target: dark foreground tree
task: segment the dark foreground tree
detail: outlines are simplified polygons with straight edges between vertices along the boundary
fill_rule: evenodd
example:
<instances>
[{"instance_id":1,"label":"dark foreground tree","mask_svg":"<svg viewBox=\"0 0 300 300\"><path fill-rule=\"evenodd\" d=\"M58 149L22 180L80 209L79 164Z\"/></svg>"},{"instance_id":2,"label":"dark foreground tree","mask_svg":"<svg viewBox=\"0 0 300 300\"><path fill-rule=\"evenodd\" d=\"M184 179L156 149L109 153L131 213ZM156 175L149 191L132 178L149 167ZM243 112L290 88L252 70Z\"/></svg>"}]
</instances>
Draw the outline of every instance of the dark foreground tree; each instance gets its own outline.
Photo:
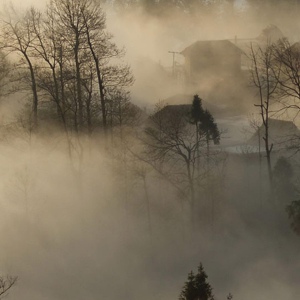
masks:
<instances>
[{"instance_id":1,"label":"dark foreground tree","mask_svg":"<svg viewBox=\"0 0 300 300\"><path fill-rule=\"evenodd\" d=\"M195 274L191 271L188 275L188 279L183 287L179 297L179 300L213 300L214 298L212 293L212 289L211 285L206 281L208 277L201 263L200 263L197 274Z\"/></svg>"}]
</instances>

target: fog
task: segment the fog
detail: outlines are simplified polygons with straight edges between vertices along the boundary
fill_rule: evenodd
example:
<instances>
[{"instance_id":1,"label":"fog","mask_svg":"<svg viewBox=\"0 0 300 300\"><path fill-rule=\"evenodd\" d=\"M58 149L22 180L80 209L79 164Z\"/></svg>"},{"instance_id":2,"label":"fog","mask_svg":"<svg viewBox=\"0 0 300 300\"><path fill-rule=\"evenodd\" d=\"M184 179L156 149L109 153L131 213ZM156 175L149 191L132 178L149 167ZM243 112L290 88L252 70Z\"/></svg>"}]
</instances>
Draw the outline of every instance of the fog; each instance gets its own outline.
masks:
<instances>
[{"instance_id":1,"label":"fog","mask_svg":"<svg viewBox=\"0 0 300 300\"><path fill-rule=\"evenodd\" d=\"M68 138L54 121L54 126L47 118L36 135L26 123L19 122L27 114L23 107L28 95L20 92L1 98L0 161L0 229L2 240L0 251L0 275L18 275L18 281L10 290L7 299L41 300L84 299L177 299L190 271L196 271L200 261L204 266L216 300L225 299L230 292L234 299L295 300L300 294L299 276L300 268L300 238L291 228L286 208L294 198L283 198L270 192L265 155L260 169L257 152L245 144L255 132L249 123L250 114L260 115L256 106L257 94L249 78L236 74L231 78L224 76L223 80L207 74L196 84L187 83L180 75L172 77L173 57L169 51L175 51L175 67L179 70L185 67L185 60L181 52L196 41L250 39L258 37L266 26L274 24L293 42L298 41L299 21L292 18L293 12L279 1L266 15L256 15L245 1L235 1L235 13L203 14L199 19L178 13L158 17L138 9L115 11L110 3L106 4L107 28L113 35L118 46L126 48L126 54L121 60L130 65L136 81L130 88L132 102L142 109L139 126L128 126L120 135L117 128L105 135L101 129L96 129L91 136L70 130ZM209 176L216 178L203 182L197 190L199 201L195 228L191 229L188 200L165 178L137 154L141 147L146 120L159 99L169 104L191 104L195 93L203 99L203 106L211 111L222 133L220 146L216 146L222 157ZM274 153L273 166L281 155L289 158L294 171L294 183L299 184L299 155L282 147L280 151ZM43 1L14 1L15 6L34 5L43 8ZM281 115L285 120L295 116L294 112Z\"/></svg>"},{"instance_id":2,"label":"fog","mask_svg":"<svg viewBox=\"0 0 300 300\"><path fill-rule=\"evenodd\" d=\"M186 227L183 233L176 196L164 182L157 191L157 179L149 177L149 187L153 220L152 237L147 230L145 205L140 181L128 184L128 190L134 189L126 201L124 194L124 181L107 154L99 144L85 150L82 172L79 179L72 169L68 158L57 136L46 140L34 141L31 146L34 150L29 151L27 144L19 140L9 145L3 142L1 146L1 233L3 242L1 249L1 273L18 274L19 281L9 295L10 299L61 299L70 298L81 299L104 298L115 299L122 297L130 299L177 298L188 272L202 262L209 276L216 298L223 299L229 291L237 298L250 299L294 299L299 293L297 275L299 271L299 238L291 232L286 215L272 210L264 198L262 208L255 194L249 192L255 183L248 182L252 175L237 169L229 171L225 198L219 203L213 233L210 222L204 214L202 229L190 236Z\"/></svg>"}]
</instances>

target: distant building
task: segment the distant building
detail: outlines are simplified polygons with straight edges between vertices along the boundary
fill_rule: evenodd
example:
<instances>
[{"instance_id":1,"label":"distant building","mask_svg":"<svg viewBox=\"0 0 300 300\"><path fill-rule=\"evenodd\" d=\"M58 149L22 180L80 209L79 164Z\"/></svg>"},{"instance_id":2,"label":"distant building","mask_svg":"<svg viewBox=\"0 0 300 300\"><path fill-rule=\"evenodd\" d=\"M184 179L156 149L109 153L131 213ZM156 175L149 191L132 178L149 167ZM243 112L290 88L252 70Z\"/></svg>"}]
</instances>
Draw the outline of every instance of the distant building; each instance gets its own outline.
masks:
<instances>
[{"instance_id":1,"label":"distant building","mask_svg":"<svg viewBox=\"0 0 300 300\"><path fill-rule=\"evenodd\" d=\"M271 25L262 30L260 34L253 38L240 38L236 37L231 40L227 39L223 40L215 40L197 41L185 48L179 53L184 57L183 74L183 89L184 93L189 94L197 93L206 100L216 105L225 105L234 113L240 111L247 110L250 103L256 103L256 89L250 85L250 75L249 70L252 66L252 62L250 58L251 46L255 49L257 47L264 47L268 43L275 42L285 37L278 27Z\"/></svg>"},{"instance_id":2,"label":"distant building","mask_svg":"<svg viewBox=\"0 0 300 300\"><path fill-rule=\"evenodd\" d=\"M286 149L284 148L289 147L293 147L299 141L300 135L300 131L296 125L291 121L282 120L274 119L269 119L269 143L274 145L274 150ZM264 142L265 129L263 125L261 125L249 140L247 144L259 147L258 146L260 140L261 150L263 152L265 147Z\"/></svg>"},{"instance_id":3,"label":"distant building","mask_svg":"<svg viewBox=\"0 0 300 300\"><path fill-rule=\"evenodd\" d=\"M180 52L185 58L185 63L184 67L188 83L195 83L201 79L208 77L206 76L217 78L239 77L243 71L248 69L248 63L247 54L250 50L250 44L259 45L263 46L267 43L275 42L285 37L278 27L274 25L270 25L262 30L260 34L255 38L237 38L230 40L214 40L198 41L185 48L184 50Z\"/></svg>"},{"instance_id":4,"label":"distant building","mask_svg":"<svg viewBox=\"0 0 300 300\"><path fill-rule=\"evenodd\" d=\"M243 52L242 50L229 40L216 40L214 41L198 41L184 49L181 53L185 58L185 69L187 76L190 80L195 81L205 76L229 76L240 73L241 69L241 59Z\"/></svg>"},{"instance_id":5,"label":"distant building","mask_svg":"<svg viewBox=\"0 0 300 300\"><path fill-rule=\"evenodd\" d=\"M175 121L176 122L184 120L185 121L190 121L192 105L190 104L184 104L170 105L168 104L158 111L155 115L160 118L162 118L165 122L169 123Z\"/></svg>"}]
</instances>

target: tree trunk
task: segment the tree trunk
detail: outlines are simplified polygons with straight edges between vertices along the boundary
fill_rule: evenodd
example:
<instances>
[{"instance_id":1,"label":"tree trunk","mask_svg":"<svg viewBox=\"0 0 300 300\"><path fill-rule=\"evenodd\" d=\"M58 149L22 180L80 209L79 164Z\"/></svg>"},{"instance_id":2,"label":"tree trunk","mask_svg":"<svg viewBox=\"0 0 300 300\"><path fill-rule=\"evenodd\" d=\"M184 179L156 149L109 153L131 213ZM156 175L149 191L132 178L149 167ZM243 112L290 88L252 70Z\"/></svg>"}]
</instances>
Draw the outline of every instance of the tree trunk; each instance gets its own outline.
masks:
<instances>
[{"instance_id":1,"label":"tree trunk","mask_svg":"<svg viewBox=\"0 0 300 300\"><path fill-rule=\"evenodd\" d=\"M143 176L143 184L145 193L146 203L147 214L148 226L149 234L152 238L152 223L151 218L150 201L148 191L147 185L146 182L146 176Z\"/></svg>"},{"instance_id":2,"label":"tree trunk","mask_svg":"<svg viewBox=\"0 0 300 300\"><path fill-rule=\"evenodd\" d=\"M74 48L75 61L76 69L76 86L77 92L78 110L78 123L79 127L82 127L83 125L83 109L82 94L81 81L80 64L78 55L79 53L79 38L80 37L76 36L76 44Z\"/></svg>"},{"instance_id":3,"label":"tree trunk","mask_svg":"<svg viewBox=\"0 0 300 300\"><path fill-rule=\"evenodd\" d=\"M102 115L102 122L104 129L106 135L107 133L107 127L106 108L105 97L103 80L102 80L100 67L99 60L99 59L95 51L92 43L88 26L86 25L87 35L87 39L90 50L95 64L99 89L100 95L100 100Z\"/></svg>"},{"instance_id":4,"label":"tree trunk","mask_svg":"<svg viewBox=\"0 0 300 300\"><path fill-rule=\"evenodd\" d=\"M33 95L33 104L32 108L33 114L33 125L35 129L38 127L38 97L37 88L34 70L33 66L28 56L24 51L24 56L28 64L30 72L31 80L31 87Z\"/></svg>"}]
</instances>

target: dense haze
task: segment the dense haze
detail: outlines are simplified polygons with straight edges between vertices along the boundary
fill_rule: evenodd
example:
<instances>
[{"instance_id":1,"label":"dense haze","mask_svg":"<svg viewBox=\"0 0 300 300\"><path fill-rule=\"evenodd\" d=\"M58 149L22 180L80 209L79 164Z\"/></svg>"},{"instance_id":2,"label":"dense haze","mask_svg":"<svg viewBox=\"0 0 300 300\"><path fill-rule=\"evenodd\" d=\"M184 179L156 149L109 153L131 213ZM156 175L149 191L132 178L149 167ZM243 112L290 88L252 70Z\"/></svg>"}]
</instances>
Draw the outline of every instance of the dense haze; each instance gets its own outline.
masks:
<instances>
[{"instance_id":1,"label":"dense haze","mask_svg":"<svg viewBox=\"0 0 300 300\"><path fill-rule=\"evenodd\" d=\"M259 116L257 108L257 93L246 79L236 86L227 80L216 84L213 78L206 76L198 86L187 86L182 79L172 77L172 55L168 51L180 52L197 40L250 39L259 36L262 30L271 24L276 25L293 43L299 40L299 25L296 13L281 1L275 1L262 13L250 8L250 4L245 1L235 1L234 11L204 14L197 17L175 11L160 17L140 9L115 10L109 1L105 5L108 31L112 33L117 46L127 49L122 61L130 65L136 82L130 87L131 101L142 109L138 126L129 126L119 135L118 127L113 131L115 135L95 129L91 138L84 134L71 134L68 141L65 133L48 120L36 135L26 123L26 105L29 91L1 97L0 126L0 229L2 240L0 251L0 274L18 275L18 282L10 291L7 299L42 300L113 299L144 300L157 299L166 300L177 299L189 272L196 269L199 263L203 263L216 300L225 299L230 291L236 300L293 300L300 296L300 238L291 228L285 207L294 199L282 198L269 192L267 165L263 154L262 172L259 176L259 163L255 152L243 144L256 132L249 124L249 114ZM191 104L195 93L203 99L203 106L211 111L222 133L220 149L225 150L214 170L217 178L212 187L202 186L198 189L200 202L197 214L197 228L190 229L189 210L186 200L178 190L137 155L141 147L146 120L159 100L166 100L170 104ZM298 185L299 158L297 153L290 160L294 170L294 180ZM281 144L281 151L274 153L274 165L279 156L291 156ZM184 65L184 56L175 54L178 69ZM41 1L28 1L28 6L32 4L42 8ZM24 1L14 0L13 4L25 6ZM280 116L285 119L296 114L292 112Z\"/></svg>"}]
</instances>

